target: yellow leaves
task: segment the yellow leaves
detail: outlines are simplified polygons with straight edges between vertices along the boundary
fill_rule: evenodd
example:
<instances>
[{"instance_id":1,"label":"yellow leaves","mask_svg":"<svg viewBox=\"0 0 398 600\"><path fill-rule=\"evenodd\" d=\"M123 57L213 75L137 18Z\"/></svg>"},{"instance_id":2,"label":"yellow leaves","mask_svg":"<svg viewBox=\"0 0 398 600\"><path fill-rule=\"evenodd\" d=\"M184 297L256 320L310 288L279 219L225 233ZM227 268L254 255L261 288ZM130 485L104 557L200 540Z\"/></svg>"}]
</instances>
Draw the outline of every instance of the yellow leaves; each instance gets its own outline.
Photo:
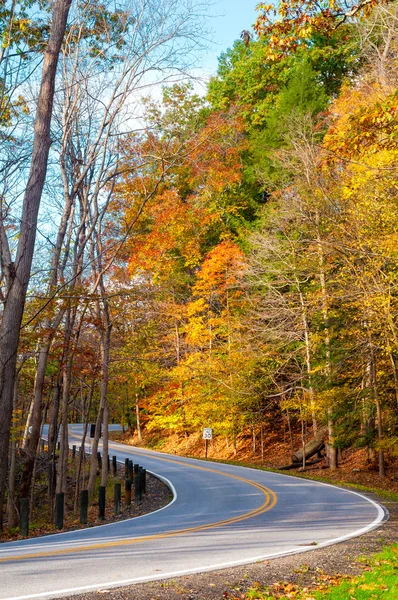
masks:
<instances>
[{"instance_id":1,"label":"yellow leaves","mask_svg":"<svg viewBox=\"0 0 398 600\"><path fill-rule=\"evenodd\" d=\"M194 317L208 309L208 306L204 298L199 298L189 303L187 309L187 314L188 318L190 318Z\"/></svg>"},{"instance_id":2,"label":"yellow leaves","mask_svg":"<svg viewBox=\"0 0 398 600\"><path fill-rule=\"evenodd\" d=\"M20 19L18 25L19 25L19 29L23 32L26 32L29 28L31 24L31 22L30 20L25 18L26 19Z\"/></svg>"},{"instance_id":3,"label":"yellow leaves","mask_svg":"<svg viewBox=\"0 0 398 600\"><path fill-rule=\"evenodd\" d=\"M339 97L335 102L331 111L334 116L333 124L324 139L324 146L330 153L330 163L345 157L351 159L361 156L361 161L383 149L394 150L398 149L398 124L395 117L398 106L398 96L395 90L382 86L378 83L360 82L362 83L354 88L344 87Z\"/></svg>"}]
</instances>

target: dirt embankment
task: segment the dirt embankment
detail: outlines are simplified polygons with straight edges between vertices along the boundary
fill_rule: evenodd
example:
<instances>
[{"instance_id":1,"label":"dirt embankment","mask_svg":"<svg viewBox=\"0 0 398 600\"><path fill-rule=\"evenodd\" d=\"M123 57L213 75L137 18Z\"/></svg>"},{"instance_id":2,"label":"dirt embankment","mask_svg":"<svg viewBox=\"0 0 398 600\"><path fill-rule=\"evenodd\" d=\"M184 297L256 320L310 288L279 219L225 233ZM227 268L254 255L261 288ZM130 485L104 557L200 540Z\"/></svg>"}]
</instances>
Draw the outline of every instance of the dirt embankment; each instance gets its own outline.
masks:
<instances>
[{"instance_id":1,"label":"dirt embankment","mask_svg":"<svg viewBox=\"0 0 398 600\"><path fill-rule=\"evenodd\" d=\"M341 452L339 458L339 469L333 472L326 468L325 461L306 468L305 476L327 479L338 484L351 484L368 488L375 493L379 491L384 492L398 493L398 463L397 459L386 458L387 476L381 480L378 475L378 466L376 462L369 459L366 449L346 449ZM268 469L278 469L291 462L292 447L287 435L282 435L282 442L279 435L267 433L262 454L258 438L254 448L252 439L238 437L236 445L236 452L232 445L224 438L218 438L211 441L208 446L208 459L213 460L231 461L245 465ZM172 454L201 458L205 457L205 442L199 435L186 437L173 434L166 438L145 437L141 443L134 437L124 434L113 432L112 437L124 443L153 449ZM301 448L299 436L295 436L293 443L293 449ZM292 475L299 473L300 469L287 472Z\"/></svg>"}]
</instances>

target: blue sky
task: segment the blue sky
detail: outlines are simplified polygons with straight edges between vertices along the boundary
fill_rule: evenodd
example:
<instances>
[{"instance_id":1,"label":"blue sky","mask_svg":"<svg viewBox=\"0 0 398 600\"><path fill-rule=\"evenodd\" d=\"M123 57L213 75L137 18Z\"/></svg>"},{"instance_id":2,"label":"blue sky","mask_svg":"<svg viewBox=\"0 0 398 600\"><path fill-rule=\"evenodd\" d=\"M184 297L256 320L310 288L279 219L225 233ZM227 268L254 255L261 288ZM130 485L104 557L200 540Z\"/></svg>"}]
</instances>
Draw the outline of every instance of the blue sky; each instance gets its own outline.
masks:
<instances>
[{"instance_id":1,"label":"blue sky","mask_svg":"<svg viewBox=\"0 0 398 600\"><path fill-rule=\"evenodd\" d=\"M261 0L215 0L214 4L209 12L213 16L209 20L209 27L213 33L212 38L215 42L206 54L202 57L202 68L208 72L213 73L217 70L217 58L223 51L232 46L233 42L239 38L241 32L245 29L250 29L255 22L257 13L255 8Z\"/></svg>"}]
</instances>

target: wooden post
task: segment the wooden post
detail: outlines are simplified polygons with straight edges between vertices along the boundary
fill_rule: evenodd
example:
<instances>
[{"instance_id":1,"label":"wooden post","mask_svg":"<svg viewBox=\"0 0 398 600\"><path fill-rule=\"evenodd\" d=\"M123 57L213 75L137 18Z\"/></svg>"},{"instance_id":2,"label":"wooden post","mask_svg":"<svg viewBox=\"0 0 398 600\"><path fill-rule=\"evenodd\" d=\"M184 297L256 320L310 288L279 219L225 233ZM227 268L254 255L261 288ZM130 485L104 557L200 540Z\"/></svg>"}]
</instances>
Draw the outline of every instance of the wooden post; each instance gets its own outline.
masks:
<instances>
[{"instance_id":1,"label":"wooden post","mask_svg":"<svg viewBox=\"0 0 398 600\"><path fill-rule=\"evenodd\" d=\"M207 460L208 454L208 440L206 437L205 442L205 457Z\"/></svg>"},{"instance_id":2,"label":"wooden post","mask_svg":"<svg viewBox=\"0 0 398 600\"><path fill-rule=\"evenodd\" d=\"M29 499L25 498L20 498L20 534L24 537L28 537L29 533Z\"/></svg>"},{"instance_id":3,"label":"wooden post","mask_svg":"<svg viewBox=\"0 0 398 600\"><path fill-rule=\"evenodd\" d=\"M132 481L134 480L135 466L132 460L129 460L129 477Z\"/></svg>"},{"instance_id":4,"label":"wooden post","mask_svg":"<svg viewBox=\"0 0 398 600\"><path fill-rule=\"evenodd\" d=\"M55 525L56 529L63 529L64 523L64 493L62 492L56 494L55 519Z\"/></svg>"},{"instance_id":5,"label":"wooden post","mask_svg":"<svg viewBox=\"0 0 398 600\"><path fill-rule=\"evenodd\" d=\"M125 479L128 479L129 477L129 460L127 457L125 460Z\"/></svg>"},{"instance_id":6,"label":"wooden post","mask_svg":"<svg viewBox=\"0 0 398 600\"><path fill-rule=\"evenodd\" d=\"M115 483L114 488L114 514L119 516L120 512L121 492L121 483Z\"/></svg>"},{"instance_id":7,"label":"wooden post","mask_svg":"<svg viewBox=\"0 0 398 600\"><path fill-rule=\"evenodd\" d=\"M87 524L88 516L88 503L89 497L88 490L82 490L80 493L80 523L83 524Z\"/></svg>"},{"instance_id":8,"label":"wooden post","mask_svg":"<svg viewBox=\"0 0 398 600\"><path fill-rule=\"evenodd\" d=\"M72 448L72 459L75 460L76 454L76 445L73 445Z\"/></svg>"},{"instance_id":9,"label":"wooden post","mask_svg":"<svg viewBox=\"0 0 398 600\"><path fill-rule=\"evenodd\" d=\"M113 471L113 475L116 476L117 474L117 458L118 457L114 456L112 458Z\"/></svg>"},{"instance_id":10,"label":"wooden post","mask_svg":"<svg viewBox=\"0 0 398 600\"><path fill-rule=\"evenodd\" d=\"M104 520L105 518L106 493L106 487L104 486L99 486L98 497L98 507L99 509L98 516L100 520Z\"/></svg>"},{"instance_id":11,"label":"wooden post","mask_svg":"<svg viewBox=\"0 0 398 600\"><path fill-rule=\"evenodd\" d=\"M97 452L97 455L98 467L100 471L102 468L102 460L101 453L99 452Z\"/></svg>"},{"instance_id":12,"label":"wooden post","mask_svg":"<svg viewBox=\"0 0 398 600\"><path fill-rule=\"evenodd\" d=\"M110 472L110 457L108 453L107 458L108 475Z\"/></svg>"},{"instance_id":13,"label":"wooden post","mask_svg":"<svg viewBox=\"0 0 398 600\"><path fill-rule=\"evenodd\" d=\"M146 469L142 468L141 474L142 480L142 493L146 493Z\"/></svg>"},{"instance_id":14,"label":"wooden post","mask_svg":"<svg viewBox=\"0 0 398 600\"><path fill-rule=\"evenodd\" d=\"M125 501L126 507L130 507L131 505L131 493L132 483L130 479L126 479L125 482Z\"/></svg>"}]
</instances>

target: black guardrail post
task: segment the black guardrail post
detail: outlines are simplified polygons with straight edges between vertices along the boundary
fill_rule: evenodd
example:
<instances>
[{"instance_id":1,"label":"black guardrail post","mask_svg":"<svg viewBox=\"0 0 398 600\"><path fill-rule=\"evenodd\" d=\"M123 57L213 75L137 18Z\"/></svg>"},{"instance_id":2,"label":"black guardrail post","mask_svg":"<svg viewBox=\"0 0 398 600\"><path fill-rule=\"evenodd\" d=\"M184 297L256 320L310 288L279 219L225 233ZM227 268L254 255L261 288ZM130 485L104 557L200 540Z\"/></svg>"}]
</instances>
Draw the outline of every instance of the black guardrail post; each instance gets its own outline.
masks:
<instances>
[{"instance_id":1,"label":"black guardrail post","mask_svg":"<svg viewBox=\"0 0 398 600\"><path fill-rule=\"evenodd\" d=\"M88 503L89 497L88 490L82 490L80 493L80 523L83 524L87 524L88 516Z\"/></svg>"},{"instance_id":2,"label":"black guardrail post","mask_svg":"<svg viewBox=\"0 0 398 600\"><path fill-rule=\"evenodd\" d=\"M131 493L132 483L130 479L126 479L125 482L125 501L126 507L130 507L131 505Z\"/></svg>"},{"instance_id":3,"label":"black guardrail post","mask_svg":"<svg viewBox=\"0 0 398 600\"><path fill-rule=\"evenodd\" d=\"M25 498L20 498L20 532L21 536L25 537L29 537L29 499Z\"/></svg>"},{"instance_id":4,"label":"black guardrail post","mask_svg":"<svg viewBox=\"0 0 398 600\"><path fill-rule=\"evenodd\" d=\"M64 493L62 492L56 494L55 511L55 525L56 529L63 529L64 523Z\"/></svg>"},{"instance_id":5,"label":"black guardrail post","mask_svg":"<svg viewBox=\"0 0 398 600\"><path fill-rule=\"evenodd\" d=\"M106 487L104 486L99 486L98 491L98 516L100 520L104 520L105 518L106 493Z\"/></svg>"},{"instance_id":6,"label":"black guardrail post","mask_svg":"<svg viewBox=\"0 0 398 600\"><path fill-rule=\"evenodd\" d=\"M119 516L120 512L121 494L121 483L115 483L114 486L114 514Z\"/></svg>"}]
</instances>

